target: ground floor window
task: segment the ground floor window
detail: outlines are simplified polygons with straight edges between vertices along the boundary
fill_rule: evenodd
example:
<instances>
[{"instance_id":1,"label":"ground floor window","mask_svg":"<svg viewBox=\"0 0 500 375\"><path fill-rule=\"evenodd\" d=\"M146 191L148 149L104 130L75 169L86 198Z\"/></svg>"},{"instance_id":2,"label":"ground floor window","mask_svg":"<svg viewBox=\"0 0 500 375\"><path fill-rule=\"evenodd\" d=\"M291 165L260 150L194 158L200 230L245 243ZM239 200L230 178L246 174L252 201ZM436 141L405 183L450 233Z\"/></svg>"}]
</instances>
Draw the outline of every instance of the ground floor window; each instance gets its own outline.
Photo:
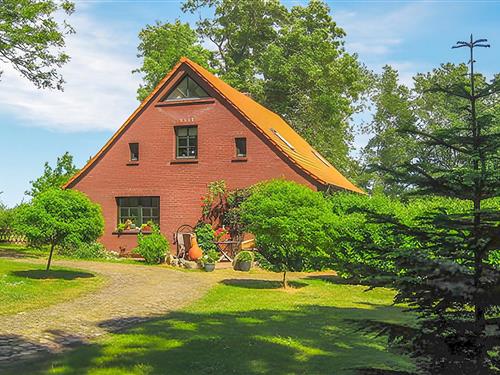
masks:
<instances>
[{"instance_id":1,"label":"ground floor window","mask_svg":"<svg viewBox=\"0 0 500 375\"><path fill-rule=\"evenodd\" d=\"M130 219L135 226L139 227L143 224L147 224L149 220L159 225L159 197L121 197L117 198L118 212L118 224L123 223Z\"/></svg>"}]
</instances>

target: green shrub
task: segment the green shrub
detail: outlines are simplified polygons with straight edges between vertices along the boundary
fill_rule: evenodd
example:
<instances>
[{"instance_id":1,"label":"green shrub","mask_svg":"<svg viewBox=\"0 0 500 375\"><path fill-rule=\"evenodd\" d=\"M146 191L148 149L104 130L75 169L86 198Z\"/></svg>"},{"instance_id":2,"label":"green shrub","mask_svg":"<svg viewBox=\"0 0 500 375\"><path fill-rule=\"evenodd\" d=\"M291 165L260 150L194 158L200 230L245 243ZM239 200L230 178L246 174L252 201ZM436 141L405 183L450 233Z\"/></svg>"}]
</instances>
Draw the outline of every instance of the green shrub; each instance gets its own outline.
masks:
<instances>
[{"instance_id":1,"label":"green shrub","mask_svg":"<svg viewBox=\"0 0 500 375\"><path fill-rule=\"evenodd\" d=\"M241 204L241 214L247 230L255 235L257 245L263 257L267 259L272 270L284 273L283 283L286 288L286 271L318 270L323 269L330 261L329 251L332 245L329 229L332 224L333 215L331 203L323 197L321 193L313 191L309 188L290 181L280 180L273 180L254 187L251 195Z\"/></svg>"},{"instance_id":2,"label":"green shrub","mask_svg":"<svg viewBox=\"0 0 500 375\"><path fill-rule=\"evenodd\" d=\"M198 244L204 253L212 250L216 250L216 246L214 242L214 231L211 225L207 223L201 223L195 228L195 232Z\"/></svg>"},{"instance_id":3,"label":"green shrub","mask_svg":"<svg viewBox=\"0 0 500 375\"><path fill-rule=\"evenodd\" d=\"M204 252L202 257L201 260L203 264L213 264L217 263L220 257L220 255L216 250L212 249L210 251Z\"/></svg>"},{"instance_id":4,"label":"green shrub","mask_svg":"<svg viewBox=\"0 0 500 375\"><path fill-rule=\"evenodd\" d=\"M148 264L156 264L161 263L164 259L170 247L169 241L161 234L157 226L154 226L151 234L138 233L138 245L133 251L133 253L141 255Z\"/></svg>"},{"instance_id":5,"label":"green shrub","mask_svg":"<svg viewBox=\"0 0 500 375\"><path fill-rule=\"evenodd\" d=\"M414 249L419 247L419 243L411 233L400 233L390 224L372 220L374 216L385 217L393 215L402 223L410 228L419 229L428 228L431 224L421 219L429 213L440 210L449 214L458 214L467 212L472 207L470 202L457 199L430 196L423 198L415 198L404 202L398 199L380 195L369 196L342 192L329 196L335 218L330 232L333 239L332 258L336 260L334 268L341 275L364 279L376 277L380 282L384 282L384 276L395 272L394 261L398 254L394 252L387 252L386 249ZM500 210L500 199L495 198L485 202L484 206L493 210ZM491 258L491 263L499 262L495 254Z\"/></svg>"},{"instance_id":6,"label":"green shrub","mask_svg":"<svg viewBox=\"0 0 500 375\"><path fill-rule=\"evenodd\" d=\"M84 243L76 244L73 246L66 246L62 248L58 251L59 254L79 259L112 259L117 257L113 253L107 250L101 243L97 242L93 242L91 243Z\"/></svg>"},{"instance_id":7,"label":"green shrub","mask_svg":"<svg viewBox=\"0 0 500 375\"><path fill-rule=\"evenodd\" d=\"M234 260L234 262L238 263L239 262L253 262L254 260L254 253L250 251L240 251L236 256Z\"/></svg>"}]
</instances>

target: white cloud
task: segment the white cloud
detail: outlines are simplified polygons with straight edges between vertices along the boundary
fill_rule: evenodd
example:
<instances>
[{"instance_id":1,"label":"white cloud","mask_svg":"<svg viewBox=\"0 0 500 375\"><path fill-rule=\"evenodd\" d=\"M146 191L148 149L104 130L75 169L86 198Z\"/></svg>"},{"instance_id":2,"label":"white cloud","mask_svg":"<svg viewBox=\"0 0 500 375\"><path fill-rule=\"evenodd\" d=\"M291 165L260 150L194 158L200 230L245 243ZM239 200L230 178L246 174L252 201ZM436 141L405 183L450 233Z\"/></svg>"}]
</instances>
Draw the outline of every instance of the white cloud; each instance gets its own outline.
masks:
<instances>
[{"instance_id":1,"label":"white cloud","mask_svg":"<svg viewBox=\"0 0 500 375\"><path fill-rule=\"evenodd\" d=\"M432 10L427 4L419 4L410 4L384 11L384 7L365 9L362 13L349 11L344 11L334 12L334 18L337 22L347 33L346 44L348 51L357 53L366 61L376 60L388 54L404 41L405 34L414 33L421 23L426 22Z\"/></svg>"},{"instance_id":2,"label":"white cloud","mask_svg":"<svg viewBox=\"0 0 500 375\"><path fill-rule=\"evenodd\" d=\"M61 70L66 82L64 92L38 89L11 68L7 67L2 77L0 96L0 111L11 113L30 126L68 132L95 130L115 130L138 105L135 97L140 78L130 72L138 65L135 55L135 36L126 30L100 25L86 17L84 12L71 17L71 23L78 33L67 37L67 52L72 58Z\"/></svg>"}]
</instances>

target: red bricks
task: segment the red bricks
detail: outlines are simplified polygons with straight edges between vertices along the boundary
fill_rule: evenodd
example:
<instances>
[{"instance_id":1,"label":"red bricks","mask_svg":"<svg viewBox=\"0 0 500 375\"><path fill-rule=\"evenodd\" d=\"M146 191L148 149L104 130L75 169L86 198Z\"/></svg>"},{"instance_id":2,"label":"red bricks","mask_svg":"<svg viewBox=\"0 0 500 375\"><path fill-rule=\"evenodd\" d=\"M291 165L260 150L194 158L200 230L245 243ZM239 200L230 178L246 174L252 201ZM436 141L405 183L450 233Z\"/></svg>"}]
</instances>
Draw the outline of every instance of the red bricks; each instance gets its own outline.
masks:
<instances>
[{"instance_id":1,"label":"red bricks","mask_svg":"<svg viewBox=\"0 0 500 375\"><path fill-rule=\"evenodd\" d=\"M176 229L183 224L195 225L201 214L200 197L207 193L207 184L213 181L224 179L230 189L249 186L260 181L281 177L301 183L316 189L315 182L278 154L270 144L249 125L230 111L210 88L199 82L215 99L196 104L157 105L183 73L179 71L129 126L96 163L72 183L70 187L82 191L102 206L105 222L105 232L101 241L110 250L124 249L129 252L136 244L136 235L128 234L120 236L113 234L118 222L116 197L139 196L160 196L160 230L171 240ZM175 136L174 127L182 125L198 125L198 163L186 164L175 164ZM247 160L235 162L235 140L239 137L247 137ZM139 143L140 160L137 165L129 165L129 143Z\"/></svg>"}]
</instances>

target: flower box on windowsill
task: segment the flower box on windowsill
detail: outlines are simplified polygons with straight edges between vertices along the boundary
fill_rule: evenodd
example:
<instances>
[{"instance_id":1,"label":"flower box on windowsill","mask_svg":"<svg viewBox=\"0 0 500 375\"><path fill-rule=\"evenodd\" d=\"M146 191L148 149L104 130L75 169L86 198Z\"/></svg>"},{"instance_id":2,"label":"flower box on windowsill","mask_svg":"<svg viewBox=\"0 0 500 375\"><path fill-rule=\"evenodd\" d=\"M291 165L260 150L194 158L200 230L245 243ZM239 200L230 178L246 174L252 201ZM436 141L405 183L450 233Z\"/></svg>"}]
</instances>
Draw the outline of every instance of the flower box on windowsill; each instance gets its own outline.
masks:
<instances>
[{"instance_id":1,"label":"flower box on windowsill","mask_svg":"<svg viewBox=\"0 0 500 375\"><path fill-rule=\"evenodd\" d=\"M117 236L124 235L136 235L140 233L145 234L150 234L153 232L151 231L141 231L141 230L137 228L135 229L131 229L120 231L120 232L116 230L111 233L114 235L119 235Z\"/></svg>"}]
</instances>

